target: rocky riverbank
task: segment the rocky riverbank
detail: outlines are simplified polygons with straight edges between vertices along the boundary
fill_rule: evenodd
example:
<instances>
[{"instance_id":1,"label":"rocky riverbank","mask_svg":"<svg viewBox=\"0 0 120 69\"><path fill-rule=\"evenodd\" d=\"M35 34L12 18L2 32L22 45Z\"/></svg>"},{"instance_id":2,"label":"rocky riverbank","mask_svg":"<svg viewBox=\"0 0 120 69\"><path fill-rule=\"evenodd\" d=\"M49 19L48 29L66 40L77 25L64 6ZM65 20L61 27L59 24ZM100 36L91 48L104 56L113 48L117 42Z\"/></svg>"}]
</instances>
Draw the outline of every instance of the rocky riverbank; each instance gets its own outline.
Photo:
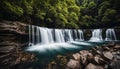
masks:
<instances>
[{"instance_id":1,"label":"rocky riverbank","mask_svg":"<svg viewBox=\"0 0 120 69\"><path fill-rule=\"evenodd\" d=\"M3 22L0 22L0 69L11 69L17 65L21 63L30 62L33 60L34 56L33 54L29 54L25 52L24 51L22 48L27 45L28 39L27 26L29 25L19 22L5 21L1 21Z\"/></svg>"},{"instance_id":2,"label":"rocky riverbank","mask_svg":"<svg viewBox=\"0 0 120 69\"><path fill-rule=\"evenodd\" d=\"M48 64L48 69L119 69L120 67L120 44L114 44L113 42L107 45L99 46L97 46L89 50L83 50L77 53L72 54L68 54L67 56L58 55L55 60L54 60Z\"/></svg>"}]
</instances>

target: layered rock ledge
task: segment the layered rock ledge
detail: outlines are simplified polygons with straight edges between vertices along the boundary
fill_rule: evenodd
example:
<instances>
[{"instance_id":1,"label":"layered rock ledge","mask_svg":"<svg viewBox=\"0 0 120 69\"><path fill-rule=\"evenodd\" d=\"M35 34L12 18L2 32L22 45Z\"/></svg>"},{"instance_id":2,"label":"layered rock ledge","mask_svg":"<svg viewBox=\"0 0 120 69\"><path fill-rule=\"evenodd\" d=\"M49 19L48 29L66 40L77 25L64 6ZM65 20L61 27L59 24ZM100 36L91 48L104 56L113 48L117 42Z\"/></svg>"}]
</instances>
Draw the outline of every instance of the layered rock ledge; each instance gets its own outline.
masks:
<instances>
[{"instance_id":1,"label":"layered rock ledge","mask_svg":"<svg viewBox=\"0 0 120 69\"><path fill-rule=\"evenodd\" d=\"M7 21L3 21L1 22L0 23L0 69L12 69L17 65L21 63L27 62L31 62L29 61L33 60L34 56L33 54L29 54L25 52L24 51L22 48L27 45L28 38L27 27L28 25L23 23L17 22Z\"/></svg>"}]
</instances>

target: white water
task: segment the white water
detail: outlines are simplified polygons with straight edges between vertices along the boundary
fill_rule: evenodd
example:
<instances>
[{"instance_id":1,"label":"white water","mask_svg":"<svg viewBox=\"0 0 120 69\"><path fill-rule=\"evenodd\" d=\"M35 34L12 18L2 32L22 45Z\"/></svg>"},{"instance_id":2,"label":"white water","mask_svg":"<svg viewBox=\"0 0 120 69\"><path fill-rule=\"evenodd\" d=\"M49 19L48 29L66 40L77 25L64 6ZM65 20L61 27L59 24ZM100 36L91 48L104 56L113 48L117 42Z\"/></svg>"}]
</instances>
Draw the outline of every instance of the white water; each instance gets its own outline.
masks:
<instances>
[{"instance_id":1,"label":"white water","mask_svg":"<svg viewBox=\"0 0 120 69\"><path fill-rule=\"evenodd\" d=\"M78 30L77 32L77 30L67 29L52 29L41 27L31 25L33 26L30 26L29 24L29 46L39 44L40 45L44 45L54 43L62 43L69 42L77 40L82 41L84 40L84 38L82 30ZM79 34L79 39L78 37ZM74 36L73 34L74 32Z\"/></svg>"},{"instance_id":2,"label":"white water","mask_svg":"<svg viewBox=\"0 0 120 69\"><path fill-rule=\"evenodd\" d=\"M94 29L92 32L92 38L91 36L90 41L94 41L95 42L99 41L103 41L102 36L102 30L100 29Z\"/></svg>"},{"instance_id":3,"label":"white water","mask_svg":"<svg viewBox=\"0 0 120 69\"><path fill-rule=\"evenodd\" d=\"M78 30L79 36L79 41L84 41L84 37L83 32L82 30Z\"/></svg>"},{"instance_id":4,"label":"white water","mask_svg":"<svg viewBox=\"0 0 120 69\"><path fill-rule=\"evenodd\" d=\"M67 42L68 41L73 41L74 40L72 34L72 30L66 29L65 30L65 34L67 35L64 36Z\"/></svg>"},{"instance_id":5,"label":"white water","mask_svg":"<svg viewBox=\"0 0 120 69\"><path fill-rule=\"evenodd\" d=\"M114 29L107 29L106 34L105 42L106 41L108 41L117 40L116 35Z\"/></svg>"},{"instance_id":6,"label":"white water","mask_svg":"<svg viewBox=\"0 0 120 69\"><path fill-rule=\"evenodd\" d=\"M80 30L68 29L52 29L41 27L31 25L33 26L30 26L29 24L29 48L28 46L27 51L33 51L42 52L40 53L45 52L49 52L47 51L51 52L53 51L62 52L62 50L61 49L69 51L80 49L87 47L95 46L94 45L94 41L95 43L97 42L101 42L103 41L102 36L102 30L100 29L96 29L92 30L92 36L88 42L85 42L84 36L84 32L83 31L79 29ZM106 37L105 39L106 41L117 40L116 37L114 29L107 29L106 32Z\"/></svg>"},{"instance_id":7,"label":"white water","mask_svg":"<svg viewBox=\"0 0 120 69\"><path fill-rule=\"evenodd\" d=\"M55 38L56 42L61 43L65 42L63 31L64 30L59 29L55 29Z\"/></svg>"},{"instance_id":8,"label":"white water","mask_svg":"<svg viewBox=\"0 0 120 69\"><path fill-rule=\"evenodd\" d=\"M71 29L52 29L41 27L31 25L33 26L30 26L29 24L29 46L37 45L41 46L42 45L47 45L57 43L69 43L75 41L82 41L86 40L84 38L84 32L82 30L78 29L79 30ZM95 42L102 41L103 41L102 34L102 30L100 29L96 29L92 30L92 36L89 41ZM105 41L117 40L114 29L107 29L106 32L106 36Z\"/></svg>"}]
</instances>

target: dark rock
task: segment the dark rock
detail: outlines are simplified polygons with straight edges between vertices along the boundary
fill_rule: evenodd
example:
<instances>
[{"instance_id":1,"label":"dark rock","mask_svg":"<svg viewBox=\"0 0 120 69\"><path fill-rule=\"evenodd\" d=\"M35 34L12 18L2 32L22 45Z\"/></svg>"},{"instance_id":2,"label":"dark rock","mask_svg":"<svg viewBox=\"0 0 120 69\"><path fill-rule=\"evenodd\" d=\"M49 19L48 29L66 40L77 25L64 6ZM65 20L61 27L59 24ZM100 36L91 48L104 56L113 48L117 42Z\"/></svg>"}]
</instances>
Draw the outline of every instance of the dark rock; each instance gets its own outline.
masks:
<instances>
[{"instance_id":1,"label":"dark rock","mask_svg":"<svg viewBox=\"0 0 120 69\"><path fill-rule=\"evenodd\" d=\"M73 58L76 60L80 60L80 54L79 53L75 53L74 55L73 53Z\"/></svg>"},{"instance_id":2,"label":"dark rock","mask_svg":"<svg viewBox=\"0 0 120 69\"><path fill-rule=\"evenodd\" d=\"M79 52L81 55L88 55L89 51L85 50L83 50Z\"/></svg>"},{"instance_id":3,"label":"dark rock","mask_svg":"<svg viewBox=\"0 0 120 69\"><path fill-rule=\"evenodd\" d=\"M116 49L120 49L120 45L116 45L112 48Z\"/></svg>"},{"instance_id":4,"label":"dark rock","mask_svg":"<svg viewBox=\"0 0 120 69\"><path fill-rule=\"evenodd\" d=\"M97 54L102 55L102 51L98 50L96 50L96 52Z\"/></svg>"},{"instance_id":5,"label":"dark rock","mask_svg":"<svg viewBox=\"0 0 120 69\"><path fill-rule=\"evenodd\" d=\"M109 41L108 47L112 47L116 45L117 44L113 41L111 41L110 43Z\"/></svg>"},{"instance_id":6,"label":"dark rock","mask_svg":"<svg viewBox=\"0 0 120 69\"><path fill-rule=\"evenodd\" d=\"M88 53L87 58L88 61L92 61L92 60L94 57L92 53Z\"/></svg>"},{"instance_id":7,"label":"dark rock","mask_svg":"<svg viewBox=\"0 0 120 69\"><path fill-rule=\"evenodd\" d=\"M106 51L102 53L104 54L103 55L105 59L112 60L113 58L113 56L111 52L107 51Z\"/></svg>"},{"instance_id":8,"label":"dark rock","mask_svg":"<svg viewBox=\"0 0 120 69\"><path fill-rule=\"evenodd\" d=\"M83 65L87 65L88 63L87 57L88 58L89 51L85 50L81 50L83 51L80 51L80 56L81 54L80 59L81 57L81 62Z\"/></svg>"},{"instance_id":9,"label":"dark rock","mask_svg":"<svg viewBox=\"0 0 120 69\"><path fill-rule=\"evenodd\" d=\"M91 63L89 63L86 67L85 69L96 69L97 68L96 65L95 65Z\"/></svg>"},{"instance_id":10,"label":"dark rock","mask_svg":"<svg viewBox=\"0 0 120 69\"><path fill-rule=\"evenodd\" d=\"M71 59L70 60L67 65L67 69L70 69L68 68L73 69L79 69L80 68L80 64L79 61L78 61Z\"/></svg>"},{"instance_id":11,"label":"dark rock","mask_svg":"<svg viewBox=\"0 0 120 69\"><path fill-rule=\"evenodd\" d=\"M11 52L14 48L14 46L3 46L5 47L0 47L0 52L3 53Z\"/></svg>"},{"instance_id":12,"label":"dark rock","mask_svg":"<svg viewBox=\"0 0 120 69\"><path fill-rule=\"evenodd\" d=\"M108 69L120 69L120 60L116 61L113 61L113 62L109 64Z\"/></svg>"},{"instance_id":13,"label":"dark rock","mask_svg":"<svg viewBox=\"0 0 120 69\"><path fill-rule=\"evenodd\" d=\"M28 30L27 32L28 25L23 23L18 22L4 21L2 22L0 22L0 54L1 52L0 57L0 69L11 69L11 67L16 65L16 64L25 62L29 61L33 61L32 58L33 60L32 56L33 57L32 55L27 53L23 52L22 48L23 44L27 42L28 40L29 39L25 37L28 35Z\"/></svg>"},{"instance_id":14,"label":"dark rock","mask_svg":"<svg viewBox=\"0 0 120 69\"><path fill-rule=\"evenodd\" d=\"M115 59L116 58L118 60L120 60L120 55L113 55Z\"/></svg>"},{"instance_id":15,"label":"dark rock","mask_svg":"<svg viewBox=\"0 0 120 69\"><path fill-rule=\"evenodd\" d=\"M104 50L109 51L110 49L110 48L106 46L107 47L103 47Z\"/></svg>"},{"instance_id":16,"label":"dark rock","mask_svg":"<svg viewBox=\"0 0 120 69\"><path fill-rule=\"evenodd\" d=\"M101 66L98 66L91 63L89 63L86 67L85 69L105 69Z\"/></svg>"},{"instance_id":17,"label":"dark rock","mask_svg":"<svg viewBox=\"0 0 120 69\"><path fill-rule=\"evenodd\" d=\"M97 56L94 56L93 62L96 64L103 65L107 62L99 55L95 55Z\"/></svg>"}]
</instances>

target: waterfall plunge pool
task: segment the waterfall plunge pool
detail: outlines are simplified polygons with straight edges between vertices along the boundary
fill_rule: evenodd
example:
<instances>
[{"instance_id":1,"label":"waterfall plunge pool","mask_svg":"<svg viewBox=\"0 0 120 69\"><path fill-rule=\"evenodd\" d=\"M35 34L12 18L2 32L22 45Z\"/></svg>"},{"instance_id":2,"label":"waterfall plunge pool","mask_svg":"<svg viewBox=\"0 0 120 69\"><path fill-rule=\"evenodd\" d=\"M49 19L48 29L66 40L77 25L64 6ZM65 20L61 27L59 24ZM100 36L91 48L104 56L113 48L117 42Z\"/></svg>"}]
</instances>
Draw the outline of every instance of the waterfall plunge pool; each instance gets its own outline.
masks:
<instances>
[{"instance_id":1,"label":"waterfall plunge pool","mask_svg":"<svg viewBox=\"0 0 120 69\"><path fill-rule=\"evenodd\" d=\"M91 40L85 41L84 37L84 33L83 31L79 29L80 30L68 29L52 29L46 28L35 26L29 26L29 46L25 48L25 52L26 51L30 53L35 53L37 58L38 58L38 61L34 62L36 63L31 63L34 65L38 65L39 67L39 63L41 65L45 63L45 64L51 60L52 60L58 55L65 55L73 53L78 52L81 50L87 50L93 47L97 46L101 46L105 44L107 45L110 41L118 42L117 39L114 29L107 29L106 32L106 38L103 39L102 34L102 29L96 29L92 30L92 35L90 39Z\"/></svg>"}]
</instances>

